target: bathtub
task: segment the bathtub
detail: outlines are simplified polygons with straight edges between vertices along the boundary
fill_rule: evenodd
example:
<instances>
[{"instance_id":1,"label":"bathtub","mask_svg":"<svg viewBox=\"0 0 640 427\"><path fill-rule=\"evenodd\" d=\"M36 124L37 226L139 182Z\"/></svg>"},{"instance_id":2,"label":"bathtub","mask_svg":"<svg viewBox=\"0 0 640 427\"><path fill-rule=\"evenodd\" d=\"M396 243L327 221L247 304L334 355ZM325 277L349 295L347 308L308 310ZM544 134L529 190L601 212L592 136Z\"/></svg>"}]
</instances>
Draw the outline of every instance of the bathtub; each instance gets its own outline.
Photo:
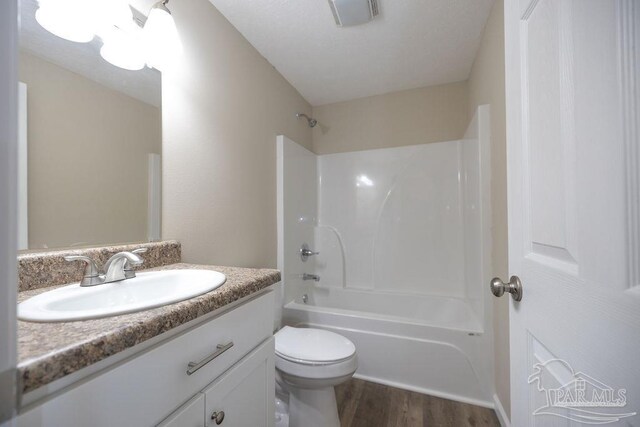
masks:
<instances>
[{"instance_id":1,"label":"bathtub","mask_svg":"<svg viewBox=\"0 0 640 427\"><path fill-rule=\"evenodd\" d=\"M343 288L329 288L313 287L304 295L284 305L283 320L285 324L301 327L315 327L330 330L348 337L357 347L359 366L355 376L362 379L408 390L487 407L493 408L492 371L485 354L490 354L489 340L468 301L459 298L376 292Z\"/></svg>"}]
</instances>

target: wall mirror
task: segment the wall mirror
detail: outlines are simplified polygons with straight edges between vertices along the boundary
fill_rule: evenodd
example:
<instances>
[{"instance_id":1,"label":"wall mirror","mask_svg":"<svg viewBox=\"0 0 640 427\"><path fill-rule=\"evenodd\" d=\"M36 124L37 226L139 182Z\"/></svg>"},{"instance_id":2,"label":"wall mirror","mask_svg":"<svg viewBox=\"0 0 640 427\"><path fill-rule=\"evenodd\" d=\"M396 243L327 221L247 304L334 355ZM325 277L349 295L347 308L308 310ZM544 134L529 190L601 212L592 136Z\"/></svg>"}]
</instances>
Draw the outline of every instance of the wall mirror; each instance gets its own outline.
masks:
<instances>
[{"instance_id":1,"label":"wall mirror","mask_svg":"<svg viewBox=\"0 0 640 427\"><path fill-rule=\"evenodd\" d=\"M108 45L104 36L95 35L88 41L72 41L45 29L49 17L42 11L46 1L20 0L21 22L19 64L20 97L19 164L19 249L37 250L160 240L161 73L134 56L122 56L117 33L113 37L114 43ZM141 0L130 5L130 24L140 26L150 8L153 3Z\"/></svg>"}]
</instances>

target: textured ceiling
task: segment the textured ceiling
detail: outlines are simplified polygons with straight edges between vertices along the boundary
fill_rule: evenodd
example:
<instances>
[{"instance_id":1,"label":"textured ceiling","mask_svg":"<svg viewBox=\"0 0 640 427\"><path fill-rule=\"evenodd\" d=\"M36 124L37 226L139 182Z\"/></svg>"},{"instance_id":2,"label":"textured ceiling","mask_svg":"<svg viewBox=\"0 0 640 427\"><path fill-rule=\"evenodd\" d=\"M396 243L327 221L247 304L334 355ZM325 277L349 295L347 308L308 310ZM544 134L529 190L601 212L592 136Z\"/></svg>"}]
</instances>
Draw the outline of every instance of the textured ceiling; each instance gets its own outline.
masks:
<instances>
[{"instance_id":1,"label":"textured ceiling","mask_svg":"<svg viewBox=\"0 0 640 427\"><path fill-rule=\"evenodd\" d=\"M401 90L464 80L468 77L493 0L379 0L380 15L371 22L360 26L341 28L336 26L327 0L209 0L282 75L314 106Z\"/></svg>"},{"instance_id":2,"label":"textured ceiling","mask_svg":"<svg viewBox=\"0 0 640 427\"><path fill-rule=\"evenodd\" d=\"M76 43L62 39L50 33L40 26L35 19L35 12L38 6L37 0L20 0L21 27L20 32L20 48L25 51L110 88L126 94L143 102L159 107L161 103L161 79L160 72L146 67L138 71L131 71L118 68L102 59L99 53L102 44L97 37L90 43ZM134 0L129 2L133 7L147 14L155 0Z\"/></svg>"}]
</instances>

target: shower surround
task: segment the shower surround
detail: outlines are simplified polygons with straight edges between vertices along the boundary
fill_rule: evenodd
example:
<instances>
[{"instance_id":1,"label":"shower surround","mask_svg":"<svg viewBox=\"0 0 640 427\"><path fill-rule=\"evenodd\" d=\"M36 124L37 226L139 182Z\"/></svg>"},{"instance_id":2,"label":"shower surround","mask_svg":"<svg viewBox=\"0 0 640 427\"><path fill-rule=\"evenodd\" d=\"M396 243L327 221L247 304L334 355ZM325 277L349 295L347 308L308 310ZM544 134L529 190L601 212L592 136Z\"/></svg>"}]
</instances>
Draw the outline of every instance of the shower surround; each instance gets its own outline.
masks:
<instances>
[{"instance_id":1,"label":"shower surround","mask_svg":"<svg viewBox=\"0 0 640 427\"><path fill-rule=\"evenodd\" d=\"M358 346L359 368L355 376L373 381L489 407L493 406L491 312L491 300L486 285L490 279L490 242L489 107L480 106L463 140L317 156L284 137L278 137L278 173L279 267L283 275L283 320L288 324L326 328L346 336ZM302 262L298 252L304 242L320 254ZM302 281L303 273L319 274L320 282Z\"/></svg>"}]
</instances>

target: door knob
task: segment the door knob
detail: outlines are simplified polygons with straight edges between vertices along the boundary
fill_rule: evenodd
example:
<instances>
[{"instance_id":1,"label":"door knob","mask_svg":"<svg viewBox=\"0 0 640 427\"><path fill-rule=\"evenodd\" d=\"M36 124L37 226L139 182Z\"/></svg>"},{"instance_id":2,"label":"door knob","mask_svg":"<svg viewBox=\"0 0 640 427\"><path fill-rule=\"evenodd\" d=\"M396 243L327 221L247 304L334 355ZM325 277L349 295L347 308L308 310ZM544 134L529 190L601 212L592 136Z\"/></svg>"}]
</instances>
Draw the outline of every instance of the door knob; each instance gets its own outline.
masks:
<instances>
[{"instance_id":1,"label":"door knob","mask_svg":"<svg viewBox=\"0 0 640 427\"><path fill-rule=\"evenodd\" d=\"M515 301L521 301L523 294L523 290L522 285L520 279L516 276L511 276L509 282L505 284L501 279L496 277L491 280L490 287L492 294L497 297L501 297L505 292L510 293Z\"/></svg>"},{"instance_id":2,"label":"door knob","mask_svg":"<svg viewBox=\"0 0 640 427\"><path fill-rule=\"evenodd\" d=\"M212 413L211 418L215 423L217 425L219 425L224 421L225 415L224 411L217 411Z\"/></svg>"}]
</instances>

